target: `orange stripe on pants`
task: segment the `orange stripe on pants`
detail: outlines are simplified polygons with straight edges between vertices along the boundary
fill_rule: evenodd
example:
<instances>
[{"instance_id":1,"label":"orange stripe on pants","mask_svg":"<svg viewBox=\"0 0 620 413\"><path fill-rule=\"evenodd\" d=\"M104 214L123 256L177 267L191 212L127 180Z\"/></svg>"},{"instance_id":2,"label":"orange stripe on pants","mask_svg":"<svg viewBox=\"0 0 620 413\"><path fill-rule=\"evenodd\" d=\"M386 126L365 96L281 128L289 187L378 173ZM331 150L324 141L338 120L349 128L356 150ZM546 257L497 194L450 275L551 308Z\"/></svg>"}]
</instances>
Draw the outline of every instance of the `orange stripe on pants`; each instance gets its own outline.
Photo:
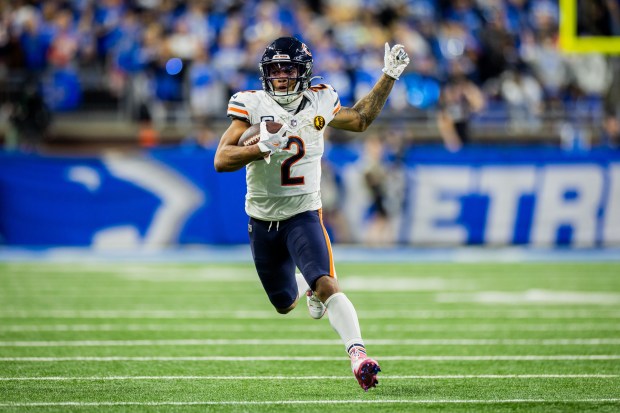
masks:
<instances>
[{"instance_id":1,"label":"orange stripe on pants","mask_svg":"<svg viewBox=\"0 0 620 413\"><path fill-rule=\"evenodd\" d=\"M336 272L333 259L333 253L329 236L323 221L323 217L322 208L318 210L320 221L328 251L329 259L330 277L337 278Z\"/></svg>"}]
</instances>

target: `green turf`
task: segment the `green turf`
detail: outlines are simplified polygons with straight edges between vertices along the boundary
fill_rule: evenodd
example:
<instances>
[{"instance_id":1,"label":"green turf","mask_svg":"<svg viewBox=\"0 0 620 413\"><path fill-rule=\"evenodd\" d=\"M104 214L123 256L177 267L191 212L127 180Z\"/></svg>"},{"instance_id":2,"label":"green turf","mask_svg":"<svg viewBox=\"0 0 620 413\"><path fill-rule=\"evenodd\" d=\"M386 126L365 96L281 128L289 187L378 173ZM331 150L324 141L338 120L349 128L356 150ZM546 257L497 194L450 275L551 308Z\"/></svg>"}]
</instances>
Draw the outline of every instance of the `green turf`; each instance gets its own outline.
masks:
<instances>
[{"instance_id":1,"label":"green turf","mask_svg":"<svg viewBox=\"0 0 620 413\"><path fill-rule=\"evenodd\" d=\"M361 410L377 412L617 412L620 406L620 263L456 264L339 264L339 279L357 309L368 350L383 365L379 386L365 394L353 379L343 346L327 320L310 320L303 306L285 317L272 310L251 265L197 264L119 264L0 263L0 411L5 412L206 412L357 412Z\"/></svg>"}]
</instances>

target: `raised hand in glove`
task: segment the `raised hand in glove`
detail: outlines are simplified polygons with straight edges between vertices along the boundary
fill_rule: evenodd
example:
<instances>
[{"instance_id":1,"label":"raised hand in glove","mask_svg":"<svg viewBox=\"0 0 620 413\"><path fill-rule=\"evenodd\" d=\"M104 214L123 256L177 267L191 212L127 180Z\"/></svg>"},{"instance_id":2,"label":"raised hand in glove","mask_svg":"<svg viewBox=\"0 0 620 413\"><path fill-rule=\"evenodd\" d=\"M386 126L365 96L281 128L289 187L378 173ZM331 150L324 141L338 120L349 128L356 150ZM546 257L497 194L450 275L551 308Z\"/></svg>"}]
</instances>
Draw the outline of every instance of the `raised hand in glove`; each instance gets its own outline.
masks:
<instances>
[{"instance_id":1,"label":"raised hand in glove","mask_svg":"<svg viewBox=\"0 0 620 413\"><path fill-rule=\"evenodd\" d=\"M258 143L259 149L265 154L264 158L267 163L269 163L271 154L281 152L288 142L288 137L285 136L288 130L285 124L275 133L270 133L267 129L265 120L260 123L260 140Z\"/></svg>"},{"instance_id":2,"label":"raised hand in glove","mask_svg":"<svg viewBox=\"0 0 620 413\"><path fill-rule=\"evenodd\" d=\"M399 44L394 45L391 49L387 41L385 44L384 67L381 71L393 79L398 80L400 76L410 61L408 55L405 51L403 45Z\"/></svg>"}]
</instances>

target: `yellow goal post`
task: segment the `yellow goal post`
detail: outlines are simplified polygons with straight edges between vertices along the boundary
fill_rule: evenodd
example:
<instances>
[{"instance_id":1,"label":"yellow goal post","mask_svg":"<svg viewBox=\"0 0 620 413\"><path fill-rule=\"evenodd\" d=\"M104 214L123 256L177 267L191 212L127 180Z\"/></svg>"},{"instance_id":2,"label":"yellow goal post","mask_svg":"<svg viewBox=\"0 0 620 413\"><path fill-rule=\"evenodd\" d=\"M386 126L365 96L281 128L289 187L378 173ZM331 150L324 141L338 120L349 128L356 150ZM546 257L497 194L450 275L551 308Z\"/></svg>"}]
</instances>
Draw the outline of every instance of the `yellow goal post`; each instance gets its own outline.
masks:
<instances>
[{"instance_id":1,"label":"yellow goal post","mask_svg":"<svg viewBox=\"0 0 620 413\"><path fill-rule=\"evenodd\" d=\"M560 12L559 35L559 46L562 51L570 53L591 53L620 54L620 36L577 36L577 0L559 0Z\"/></svg>"}]
</instances>

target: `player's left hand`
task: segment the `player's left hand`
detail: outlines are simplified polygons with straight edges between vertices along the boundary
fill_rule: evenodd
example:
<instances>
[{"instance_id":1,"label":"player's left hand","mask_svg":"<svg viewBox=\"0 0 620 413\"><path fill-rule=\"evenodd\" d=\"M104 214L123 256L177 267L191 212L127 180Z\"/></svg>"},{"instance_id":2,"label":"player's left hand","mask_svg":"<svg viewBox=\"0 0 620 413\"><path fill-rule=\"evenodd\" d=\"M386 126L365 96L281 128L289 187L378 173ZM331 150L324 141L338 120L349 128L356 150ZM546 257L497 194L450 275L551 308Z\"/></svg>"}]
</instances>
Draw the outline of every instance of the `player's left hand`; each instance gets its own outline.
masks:
<instances>
[{"instance_id":1,"label":"player's left hand","mask_svg":"<svg viewBox=\"0 0 620 413\"><path fill-rule=\"evenodd\" d=\"M281 152L288 142L288 137L284 135L288 132L286 125L282 125L280 129L275 133L270 133L267 129L266 122L262 121L260 124L260 140L258 143L259 148L264 155L264 159L268 164L270 161L270 156L274 153Z\"/></svg>"},{"instance_id":2,"label":"player's left hand","mask_svg":"<svg viewBox=\"0 0 620 413\"><path fill-rule=\"evenodd\" d=\"M400 76L410 61L408 54L405 52L403 44L396 44L391 49L389 45L386 41L385 45L384 66L382 72L393 79L398 80Z\"/></svg>"}]
</instances>

